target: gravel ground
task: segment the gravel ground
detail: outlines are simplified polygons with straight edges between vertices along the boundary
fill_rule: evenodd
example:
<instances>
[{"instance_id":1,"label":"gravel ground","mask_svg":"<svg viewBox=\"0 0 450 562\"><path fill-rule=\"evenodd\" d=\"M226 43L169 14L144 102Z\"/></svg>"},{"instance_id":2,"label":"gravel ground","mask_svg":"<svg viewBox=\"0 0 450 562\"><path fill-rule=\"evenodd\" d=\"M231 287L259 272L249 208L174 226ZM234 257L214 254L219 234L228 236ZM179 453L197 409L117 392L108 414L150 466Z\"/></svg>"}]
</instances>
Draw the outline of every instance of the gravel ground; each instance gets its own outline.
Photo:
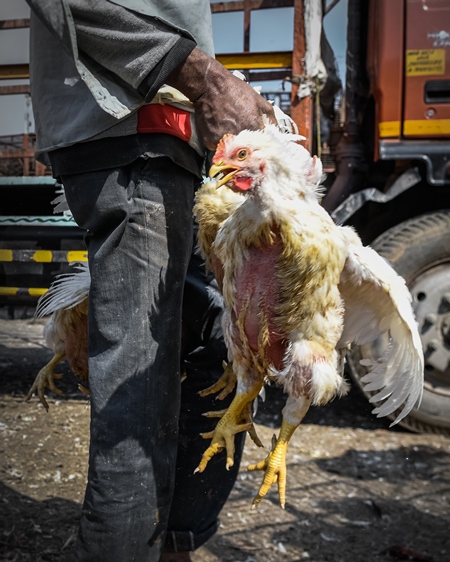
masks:
<instances>
[{"instance_id":1,"label":"gravel ground","mask_svg":"<svg viewBox=\"0 0 450 562\"><path fill-rule=\"evenodd\" d=\"M292 439L288 451L288 490L286 510L280 509L274 489L255 511L249 508L261 480L259 473L246 473L245 466L264 458L265 453L247 439L243 462L237 483L221 515L221 527L216 536L194 554L194 562L266 562L270 561L361 562L402 560L445 562L450 561L450 439L440 436L411 434L400 428L388 430L388 421L374 419L365 399L354 388L348 396L325 407L312 409ZM51 357L42 340L43 321L14 320L3 318L0 322L0 451L1 500L0 561L19 562L63 561L71 559L85 483L87 462L89 405L85 396L77 391L76 381L63 363L64 379L57 384L66 392L64 399L50 395L48 415L36 399L26 404L24 398L38 371ZM284 398L278 389L268 388L266 402L259 406L257 432L267 448L279 423Z\"/></svg>"}]
</instances>

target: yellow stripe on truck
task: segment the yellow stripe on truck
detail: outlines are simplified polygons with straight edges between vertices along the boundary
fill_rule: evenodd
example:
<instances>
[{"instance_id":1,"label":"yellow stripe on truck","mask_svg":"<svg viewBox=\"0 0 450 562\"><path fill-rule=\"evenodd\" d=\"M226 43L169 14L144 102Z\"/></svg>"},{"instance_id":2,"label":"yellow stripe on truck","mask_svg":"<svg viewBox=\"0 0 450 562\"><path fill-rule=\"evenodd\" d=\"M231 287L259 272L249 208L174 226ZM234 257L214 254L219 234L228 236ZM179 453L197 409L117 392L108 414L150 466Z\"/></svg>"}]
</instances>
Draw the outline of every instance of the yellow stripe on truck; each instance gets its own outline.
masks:
<instances>
[{"instance_id":1,"label":"yellow stripe on truck","mask_svg":"<svg viewBox=\"0 0 450 562\"><path fill-rule=\"evenodd\" d=\"M403 123L403 133L405 136L424 135L450 135L450 119L431 119L427 120L408 120ZM379 138L399 137L401 133L401 121L388 121L386 122L380 122L378 126L379 128Z\"/></svg>"},{"instance_id":2,"label":"yellow stripe on truck","mask_svg":"<svg viewBox=\"0 0 450 562\"><path fill-rule=\"evenodd\" d=\"M430 135L437 134L450 136L450 119L430 119L428 120L413 120L405 121L403 127L404 135Z\"/></svg>"},{"instance_id":3,"label":"yellow stripe on truck","mask_svg":"<svg viewBox=\"0 0 450 562\"><path fill-rule=\"evenodd\" d=\"M379 138L394 137L399 137L401 132L401 125L400 121L390 121L386 122L379 122Z\"/></svg>"}]
</instances>

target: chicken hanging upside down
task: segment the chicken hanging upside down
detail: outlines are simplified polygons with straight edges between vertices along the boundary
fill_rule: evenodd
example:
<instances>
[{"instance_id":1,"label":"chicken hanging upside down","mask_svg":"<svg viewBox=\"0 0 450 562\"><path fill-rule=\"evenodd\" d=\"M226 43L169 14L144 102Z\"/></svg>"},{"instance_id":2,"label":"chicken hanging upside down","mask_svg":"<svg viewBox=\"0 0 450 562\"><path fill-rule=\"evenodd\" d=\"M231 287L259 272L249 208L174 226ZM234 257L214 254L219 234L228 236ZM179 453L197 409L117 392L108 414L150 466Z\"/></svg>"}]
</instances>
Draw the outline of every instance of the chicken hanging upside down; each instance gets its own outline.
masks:
<instances>
[{"instance_id":1,"label":"chicken hanging upside down","mask_svg":"<svg viewBox=\"0 0 450 562\"><path fill-rule=\"evenodd\" d=\"M88 394L88 390L84 387L88 380L88 357L87 336L88 296L90 284L90 276L87 263L80 263L75 265L77 272L59 275L39 301L35 316L39 318L52 315L44 328L44 338L48 347L53 351L54 355L50 362L40 370L25 400L29 400L36 391L40 401L48 412L48 405L43 392L48 388L59 395L63 395L62 391L55 386L54 379L59 379L63 376L54 372L57 364L67 358L72 372L80 379L79 389Z\"/></svg>"},{"instance_id":2,"label":"chicken hanging upside down","mask_svg":"<svg viewBox=\"0 0 450 562\"><path fill-rule=\"evenodd\" d=\"M423 384L423 353L411 306L411 297L403 279L373 249L363 246L357 234L349 227L338 227L320 205L318 184L322 175L322 163L296 142L296 136L280 133L275 126L268 125L263 131L244 131L237 135L225 135L217 148L210 171L211 182L204 184L197 194L195 210L200 227L199 238L201 249L222 288L226 309L223 322L230 363L218 385L206 390L203 394L219 390L237 378L236 395L226 412L206 414L222 416L213 433L203 436L212 440L196 470L202 472L215 454L225 448L227 469L233 465L234 434L248 429L255 438L250 407L267 378L276 381L288 395L279 435L266 459L248 468L264 472L263 482L253 503L255 507L267 493L273 483L277 482L281 507L285 506L286 472L286 450L290 439L311 405L323 405L347 392L348 386L343 377L344 352L350 343L365 344L388 332L390 344L364 379L366 390L379 391L371 400L384 403L372 411L380 417L391 414L404 404L394 423L408 414L420 398Z\"/></svg>"}]
</instances>

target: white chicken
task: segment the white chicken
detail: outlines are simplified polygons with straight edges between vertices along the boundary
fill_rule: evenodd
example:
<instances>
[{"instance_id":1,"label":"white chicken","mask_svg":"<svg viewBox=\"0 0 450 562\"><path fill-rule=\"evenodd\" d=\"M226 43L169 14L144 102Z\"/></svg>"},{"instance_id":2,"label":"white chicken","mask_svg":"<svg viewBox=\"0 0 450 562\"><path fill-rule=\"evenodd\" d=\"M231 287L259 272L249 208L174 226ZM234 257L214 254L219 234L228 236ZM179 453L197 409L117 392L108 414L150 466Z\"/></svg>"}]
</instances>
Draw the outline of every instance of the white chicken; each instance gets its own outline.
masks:
<instances>
[{"instance_id":1,"label":"white chicken","mask_svg":"<svg viewBox=\"0 0 450 562\"><path fill-rule=\"evenodd\" d=\"M80 380L79 388L84 392L89 393L84 386L88 379L87 352L88 354L87 340L88 296L90 285L90 275L87 263L75 263L76 272L72 273L59 275L51 285L49 289L40 299L37 306L35 316L40 318L51 315L44 328L44 338L47 345L54 353L51 361L40 370L27 396L27 402L36 391L40 401L48 411L48 404L44 395L45 388L49 388L58 395L63 395L62 391L56 387L54 380L63 377L53 371L58 363L67 358L72 371Z\"/></svg>"},{"instance_id":2,"label":"white chicken","mask_svg":"<svg viewBox=\"0 0 450 562\"><path fill-rule=\"evenodd\" d=\"M403 279L371 247L364 247L352 228L337 226L319 203L322 169L321 162L296 142L297 137L280 133L275 126L268 125L263 131L244 131L237 135L225 135L217 148L210 171L211 182L204 184L197 194L195 210L200 227L199 238L201 249L222 288L226 310L223 323L230 363L221 382L205 392L217 391L237 378L236 395L227 411L208 415L222 415L214 432L203 436L212 440L196 470L203 471L214 454L225 448L227 453L227 469L234 464L234 434L244 430L253 430L250 405L260 391L266 378L276 381L288 395L279 436L267 458L248 470L264 470L264 479L252 506L257 505L276 481L281 505L285 506L286 472L285 456L289 440L311 405L322 405L347 392L348 386L343 377L344 352L350 343L365 344L388 332L391 343L363 380L367 389L380 391L371 400L384 403L373 411L379 416L388 416L403 406L394 423L406 416L420 399L423 385L423 352L411 305L411 297Z\"/></svg>"}]
</instances>

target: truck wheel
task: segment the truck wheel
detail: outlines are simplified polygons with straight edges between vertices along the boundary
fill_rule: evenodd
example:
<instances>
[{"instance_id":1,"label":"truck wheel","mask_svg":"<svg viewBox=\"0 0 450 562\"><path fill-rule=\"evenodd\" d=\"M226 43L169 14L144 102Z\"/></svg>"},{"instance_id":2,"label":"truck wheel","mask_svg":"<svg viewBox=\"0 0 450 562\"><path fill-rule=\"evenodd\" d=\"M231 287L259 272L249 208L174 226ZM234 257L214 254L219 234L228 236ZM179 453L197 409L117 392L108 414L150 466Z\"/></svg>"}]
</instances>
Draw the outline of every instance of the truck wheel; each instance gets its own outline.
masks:
<instances>
[{"instance_id":1,"label":"truck wheel","mask_svg":"<svg viewBox=\"0 0 450 562\"><path fill-rule=\"evenodd\" d=\"M436 433L450 436L450 210L441 210L410 219L390 229L376 239L371 246L387 259L398 273L404 277L412 295L414 309L419 328L425 358L424 377L424 392L420 406L401 421L400 425L416 432ZM387 337L383 337L369 345L355 346L347 354L351 377L367 397L373 396L374 392L365 392L362 387L361 379L367 372L366 368L360 365L360 360L367 358L374 359L375 354L379 357L380 347L387 345ZM391 419L397 416L393 413Z\"/></svg>"}]
</instances>

